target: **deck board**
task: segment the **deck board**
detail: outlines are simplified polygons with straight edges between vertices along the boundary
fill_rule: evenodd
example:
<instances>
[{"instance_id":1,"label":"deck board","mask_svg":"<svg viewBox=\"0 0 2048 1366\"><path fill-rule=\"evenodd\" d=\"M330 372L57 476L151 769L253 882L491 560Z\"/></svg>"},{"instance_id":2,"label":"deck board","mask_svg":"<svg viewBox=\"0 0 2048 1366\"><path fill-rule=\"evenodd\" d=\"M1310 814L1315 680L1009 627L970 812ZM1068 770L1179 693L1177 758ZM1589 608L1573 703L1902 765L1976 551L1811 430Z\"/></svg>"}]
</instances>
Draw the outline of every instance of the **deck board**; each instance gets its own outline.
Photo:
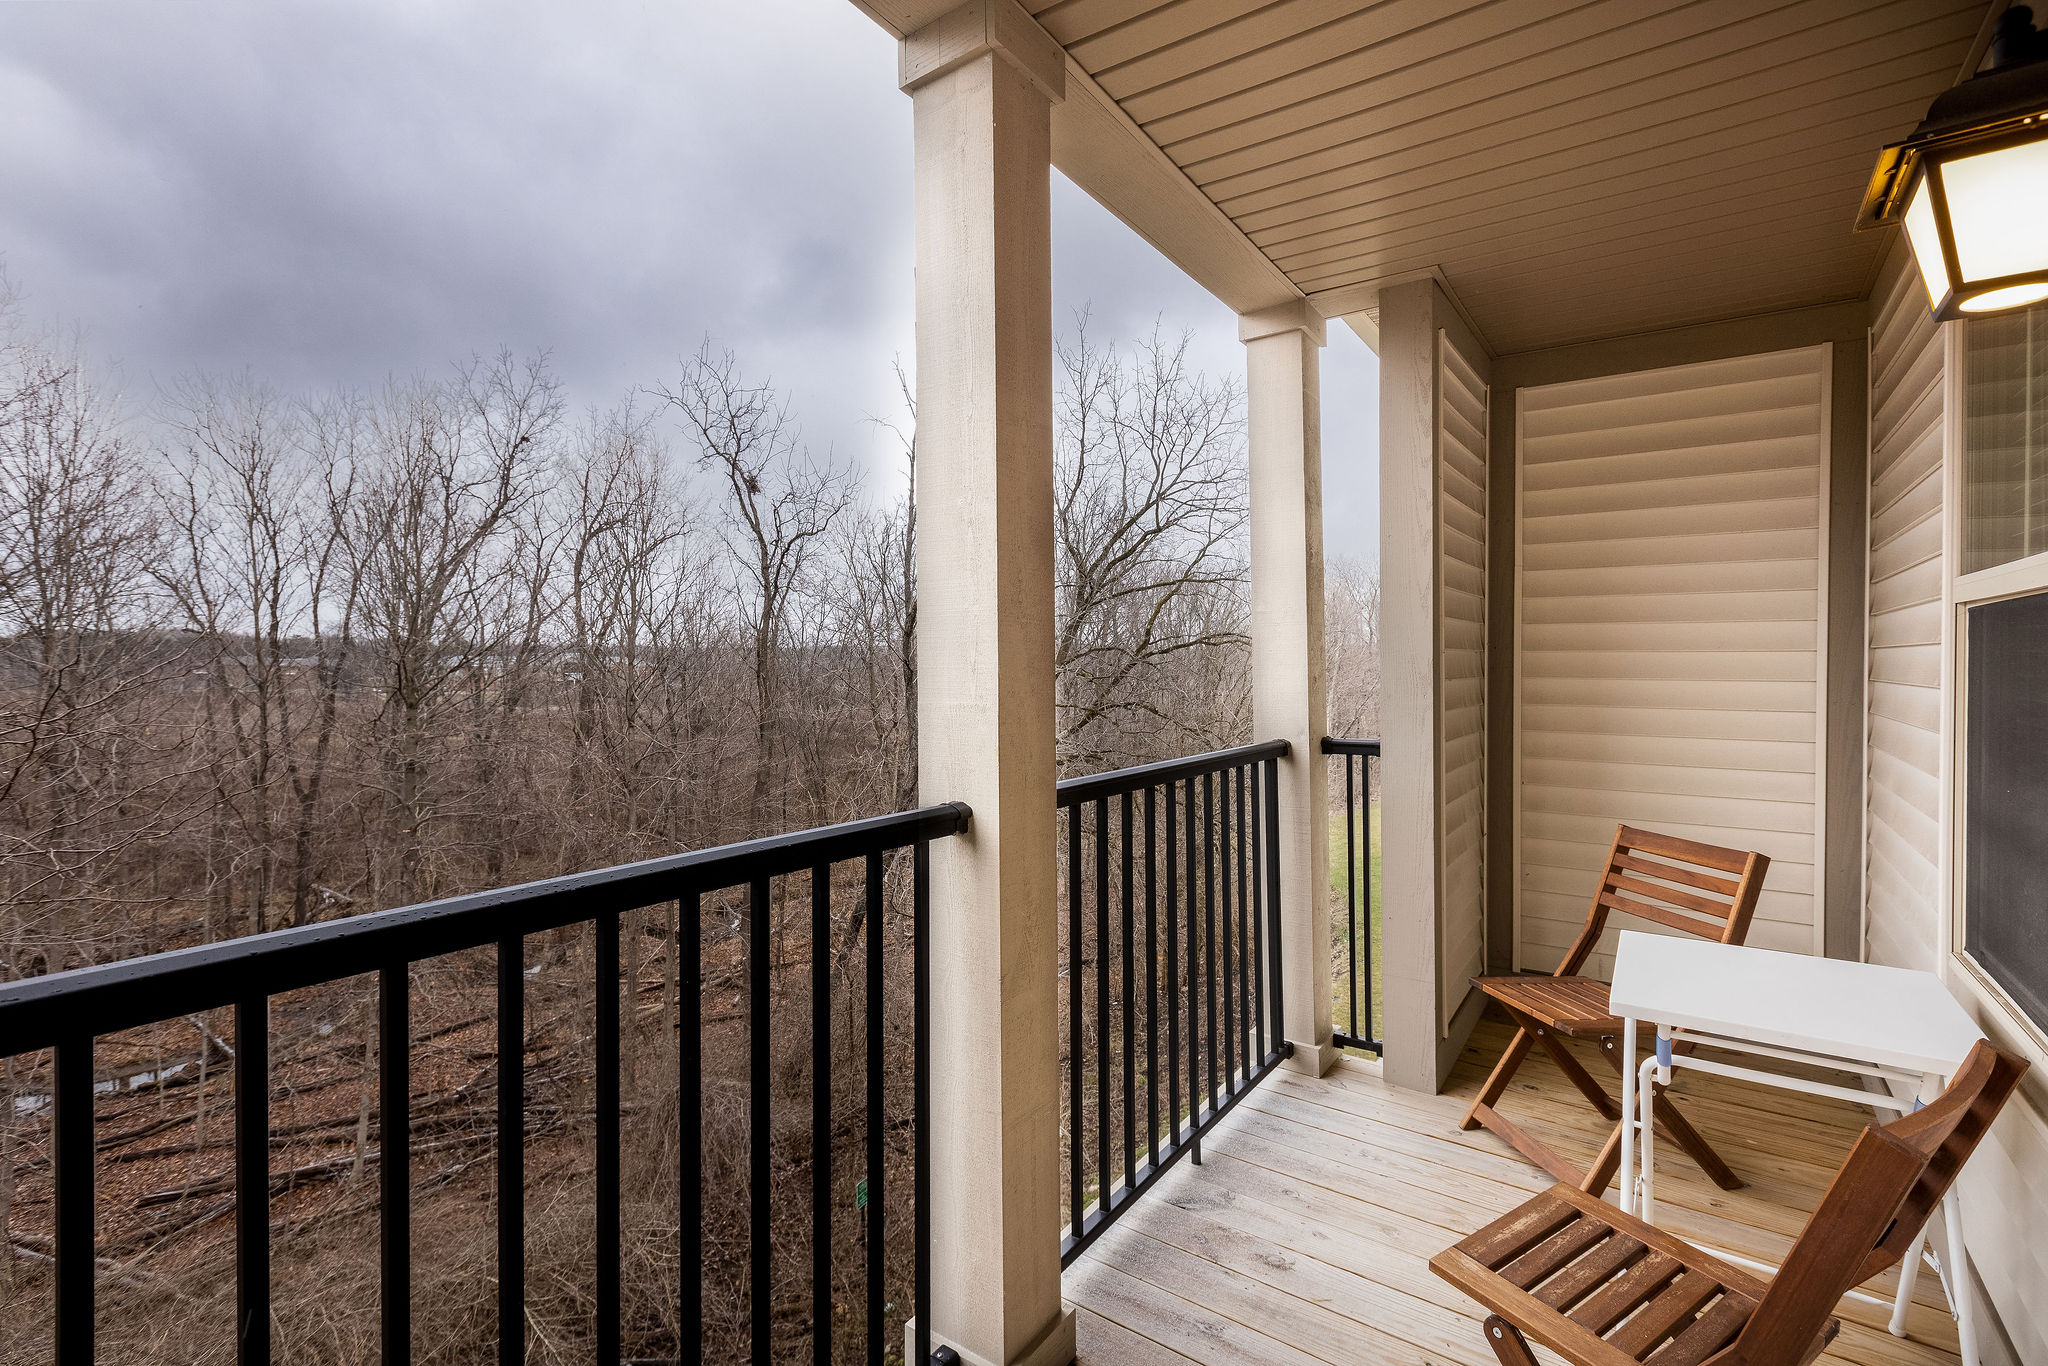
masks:
<instances>
[{"instance_id":1,"label":"deck board","mask_svg":"<svg viewBox=\"0 0 2048 1366\"><path fill-rule=\"evenodd\" d=\"M1501 1026L1481 1025L1441 1097L1389 1088L1373 1064L1346 1058L1324 1079L1277 1071L1204 1139L1204 1165L1179 1164L1066 1272L1062 1289L1076 1311L1081 1362L1089 1366L1175 1366L1179 1363L1412 1363L1416 1366L1491 1366L1476 1304L1426 1270L1427 1258L1549 1185L1548 1179L1487 1131L1460 1132L1456 1123L1506 1038ZM1694 1242L1770 1261L1782 1257L1870 1112L1842 1102L1761 1090L1727 1079L1682 1072L1676 1090L1689 1115L1749 1184L1737 1192L1721 1192L1669 1144L1659 1145L1659 1223ZM1836 1366L1956 1366L1955 1331L1933 1276L1922 1277L1906 1341L1889 1337L1880 1307L1845 1299L1843 1332L1820 1362ZM1549 1061L1532 1059L1501 1104L1574 1161L1586 1161L1604 1137L1602 1123ZM1608 1072L1587 1048L1580 1056L1603 1079ZM1894 1273L1865 1288L1888 1296Z\"/></svg>"}]
</instances>

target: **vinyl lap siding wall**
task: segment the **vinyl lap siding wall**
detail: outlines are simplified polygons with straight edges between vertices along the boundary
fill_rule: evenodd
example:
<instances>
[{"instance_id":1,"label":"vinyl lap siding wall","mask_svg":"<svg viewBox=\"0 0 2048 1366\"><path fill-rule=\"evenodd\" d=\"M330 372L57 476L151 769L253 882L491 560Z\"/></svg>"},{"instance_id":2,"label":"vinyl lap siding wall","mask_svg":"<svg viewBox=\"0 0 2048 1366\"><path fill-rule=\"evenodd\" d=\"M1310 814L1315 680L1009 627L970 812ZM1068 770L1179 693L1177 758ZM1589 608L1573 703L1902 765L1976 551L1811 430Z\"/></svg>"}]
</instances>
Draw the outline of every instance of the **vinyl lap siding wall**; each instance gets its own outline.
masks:
<instances>
[{"instance_id":1,"label":"vinyl lap siding wall","mask_svg":"<svg viewBox=\"0 0 2048 1366\"><path fill-rule=\"evenodd\" d=\"M1517 966L1550 971L1580 926L1617 822L1766 853L1774 860L1749 941L1765 948L1819 951L1815 847L1818 821L1820 597L1827 368L1825 348L1808 348L1524 389L1519 396ZM1603 950L1588 967L1604 976L1609 962Z\"/></svg>"},{"instance_id":2,"label":"vinyl lap siding wall","mask_svg":"<svg viewBox=\"0 0 2048 1366\"><path fill-rule=\"evenodd\" d=\"M1447 1034L1451 1019L1467 994L1469 979L1485 972L1486 641L1488 393L1486 383L1446 333L1438 333L1438 627L1441 664L1439 782L1442 915L1439 920L1442 981L1440 1026Z\"/></svg>"},{"instance_id":3,"label":"vinyl lap siding wall","mask_svg":"<svg viewBox=\"0 0 2048 1366\"><path fill-rule=\"evenodd\" d=\"M1906 252L1894 251L1874 300L1871 340L1869 611L1865 884L1867 956L1873 961L1927 970L1938 969L1938 936L1942 685L1944 368L1942 338Z\"/></svg>"},{"instance_id":4,"label":"vinyl lap siding wall","mask_svg":"<svg viewBox=\"0 0 2048 1366\"><path fill-rule=\"evenodd\" d=\"M1942 960L1941 820L1944 587L1945 358L1942 332L1932 321L1903 241L1888 258L1871 302L1869 674L1867 699L1866 958L1873 962L1950 973L1959 971ZM2048 1123L2025 1087L2003 1114L1958 1181L1972 1261L2013 1350L1993 1332L1979 1332L1986 1366L2011 1359L2032 1366L2048 1362L2048 1237Z\"/></svg>"}]
</instances>

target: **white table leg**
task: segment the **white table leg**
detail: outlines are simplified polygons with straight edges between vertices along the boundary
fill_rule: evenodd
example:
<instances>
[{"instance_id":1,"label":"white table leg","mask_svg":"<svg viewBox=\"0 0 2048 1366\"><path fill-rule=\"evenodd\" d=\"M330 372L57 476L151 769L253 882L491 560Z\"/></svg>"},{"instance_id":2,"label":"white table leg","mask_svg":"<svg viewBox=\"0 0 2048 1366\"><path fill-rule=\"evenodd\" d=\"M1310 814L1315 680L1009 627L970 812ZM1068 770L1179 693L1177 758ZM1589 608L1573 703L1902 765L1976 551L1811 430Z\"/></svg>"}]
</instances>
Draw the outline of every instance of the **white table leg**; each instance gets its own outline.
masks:
<instances>
[{"instance_id":1,"label":"white table leg","mask_svg":"<svg viewBox=\"0 0 2048 1366\"><path fill-rule=\"evenodd\" d=\"M1954 1310L1958 1329L1961 1366L1978 1366L1978 1358L1973 1296L1970 1292L1960 1212L1959 1194L1952 1184L1943 1199L1944 1233L1942 1271L1944 1284Z\"/></svg>"},{"instance_id":2,"label":"white table leg","mask_svg":"<svg viewBox=\"0 0 2048 1366\"><path fill-rule=\"evenodd\" d=\"M1619 1206L1622 1212L1633 1214L1636 1209L1634 1155L1636 1036L1638 1026L1636 1019L1623 1017L1623 1065L1621 1071L1622 1088L1619 1181Z\"/></svg>"},{"instance_id":3,"label":"white table leg","mask_svg":"<svg viewBox=\"0 0 2048 1366\"><path fill-rule=\"evenodd\" d=\"M1923 1261L1928 1234L1924 1225L1900 1265L1900 1281L1889 1326L1890 1335L1901 1338L1907 1337L1906 1326L1909 1307L1916 1290L1918 1275Z\"/></svg>"},{"instance_id":4,"label":"white table leg","mask_svg":"<svg viewBox=\"0 0 2048 1366\"><path fill-rule=\"evenodd\" d=\"M1642 1062L1638 1080L1640 1118L1639 1207L1634 1213L1645 1222L1655 1224L1654 1195L1654 1125L1653 1104L1655 1092L1653 1074L1658 1065L1655 1057Z\"/></svg>"}]
</instances>

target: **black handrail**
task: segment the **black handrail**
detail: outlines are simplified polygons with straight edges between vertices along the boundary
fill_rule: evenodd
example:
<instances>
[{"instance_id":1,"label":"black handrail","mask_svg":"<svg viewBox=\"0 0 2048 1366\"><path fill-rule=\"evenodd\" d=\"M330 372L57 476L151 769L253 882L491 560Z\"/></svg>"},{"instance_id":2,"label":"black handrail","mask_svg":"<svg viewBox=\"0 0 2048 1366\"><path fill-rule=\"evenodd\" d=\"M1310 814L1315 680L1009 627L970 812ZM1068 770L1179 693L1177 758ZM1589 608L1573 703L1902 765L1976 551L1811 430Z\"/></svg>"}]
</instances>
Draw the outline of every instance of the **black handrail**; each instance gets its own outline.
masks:
<instances>
[{"instance_id":1,"label":"black handrail","mask_svg":"<svg viewBox=\"0 0 2048 1366\"><path fill-rule=\"evenodd\" d=\"M596 998L597 1349L600 1360L619 1360L619 918L624 912L677 901L681 943L695 944L703 894L745 885L751 897L748 963L752 992L748 1045L753 1106L751 1244L754 1361L770 1361L769 1147L765 1140L769 1058L767 972L770 880L806 870L812 879L814 1019L831 1019L830 878L835 863L864 860L868 953L868 1356L882 1359L882 1091L880 1077L882 855L912 849L915 1313L919 1360L930 1360L927 920L930 841L966 831L970 809L952 803L39 977L0 985L0 1056L54 1047L55 1355L57 1366L89 1366L95 1349L93 1037L226 1006L234 1007L238 1361L270 1360L268 1013L271 996L372 972L379 976L379 1035L409 1041L410 964L465 949L497 945L498 1358L507 1365L524 1361L524 939L531 934L590 921L596 936ZM382 1161L384 1151L409 1151L409 1047L379 1047L382 1360L404 1363L411 1355L410 1184L405 1161ZM702 1211L700 1190L702 1045L698 1029L684 1027L679 1052L682 1122L682 1333L701 1328ZM815 1049L812 1182L813 1228L829 1250L832 1192L829 1039ZM819 1255L813 1264L813 1348L829 1360L830 1261ZM701 973L678 972L682 1020L699 1017Z\"/></svg>"},{"instance_id":2,"label":"black handrail","mask_svg":"<svg viewBox=\"0 0 2048 1366\"><path fill-rule=\"evenodd\" d=\"M1323 754L1338 756L1344 770L1346 916L1343 929L1348 974L1344 989L1349 1009L1349 1030L1334 1030L1335 1044L1382 1054L1383 1044L1373 1027L1371 848L1370 840L1371 760L1380 757L1381 744L1378 739L1345 739L1326 737L1320 742Z\"/></svg>"},{"instance_id":3,"label":"black handrail","mask_svg":"<svg viewBox=\"0 0 2048 1366\"><path fill-rule=\"evenodd\" d=\"M1066 821L1067 1172L1070 1223L1061 1245L1062 1265L1070 1264L1184 1153L1199 1164L1201 1137L1288 1054L1282 1005L1277 761L1290 753L1287 741L1272 741L1060 782L1056 802ZM1084 969L1093 905L1093 1088L1088 1087L1089 983ZM1143 1097L1136 1072L1143 1058Z\"/></svg>"},{"instance_id":4,"label":"black handrail","mask_svg":"<svg viewBox=\"0 0 2048 1366\"><path fill-rule=\"evenodd\" d=\"M378 970L398 954L415 961L666 902L690 891L711 892L964 832L971 814L963 803L946 804L622 865L28 979L0 985L0 1056L48 1047L81 1030L104 1034L232 1004L245 997L255 976L272 995ZM176 1000L175 1013L157 1007L164 997Z\"/></svg>"},{"instance_id":5,"label":"black handrail","mask_svg":"<svg viewBox=\"0 0 2048 1366\"><path fill-rule=\"evenodd\" d=\"M1161 786L1172 781L1214 773L1224 767L1258 763L1285 757L1291 752L1288 740L1274 740L1097 774L1066 779L1057 784L1057 806L1063 810L1100 798Z\"/></svg>"}]
</instances>

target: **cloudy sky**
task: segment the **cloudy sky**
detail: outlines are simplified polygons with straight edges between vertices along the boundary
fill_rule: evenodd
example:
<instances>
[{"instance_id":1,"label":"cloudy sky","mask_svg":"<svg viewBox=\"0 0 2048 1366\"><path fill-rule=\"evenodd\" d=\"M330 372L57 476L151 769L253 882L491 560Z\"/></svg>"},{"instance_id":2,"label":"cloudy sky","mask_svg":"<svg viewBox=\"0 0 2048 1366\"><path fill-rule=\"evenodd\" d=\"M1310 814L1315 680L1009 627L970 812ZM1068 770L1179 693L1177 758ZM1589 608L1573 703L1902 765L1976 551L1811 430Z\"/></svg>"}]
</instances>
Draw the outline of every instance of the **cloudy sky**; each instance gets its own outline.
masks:
<instances>
[{"instance_id":1,"label":"cloudy sky","mask_svg":"<svg viewBox=\"0 0 2048 1366\"><path fill-rule=\"evenodd\" d=\"M251 371L289 388L366 385L499 347L548 348L577 405L599 405L662 380L708 334L791 394L812 444L862 461L887 488L893 453L870 419L898 415L892 363L912 359L911 106L894 87L895 43L845 0L581 0L109 3L11 2L0 11L0 252L33 320L77 329L138 401L182 370ZM1064 328L1084 305L1100 340L1191 328L1200 364L1213 372L1242 371L1232 315L1115 219L1054 175L1055 316ZM1349 330L1333 325L1323 363L1328 550L1376 558L1376 365Z\"/></svg>"}]
</instances>

